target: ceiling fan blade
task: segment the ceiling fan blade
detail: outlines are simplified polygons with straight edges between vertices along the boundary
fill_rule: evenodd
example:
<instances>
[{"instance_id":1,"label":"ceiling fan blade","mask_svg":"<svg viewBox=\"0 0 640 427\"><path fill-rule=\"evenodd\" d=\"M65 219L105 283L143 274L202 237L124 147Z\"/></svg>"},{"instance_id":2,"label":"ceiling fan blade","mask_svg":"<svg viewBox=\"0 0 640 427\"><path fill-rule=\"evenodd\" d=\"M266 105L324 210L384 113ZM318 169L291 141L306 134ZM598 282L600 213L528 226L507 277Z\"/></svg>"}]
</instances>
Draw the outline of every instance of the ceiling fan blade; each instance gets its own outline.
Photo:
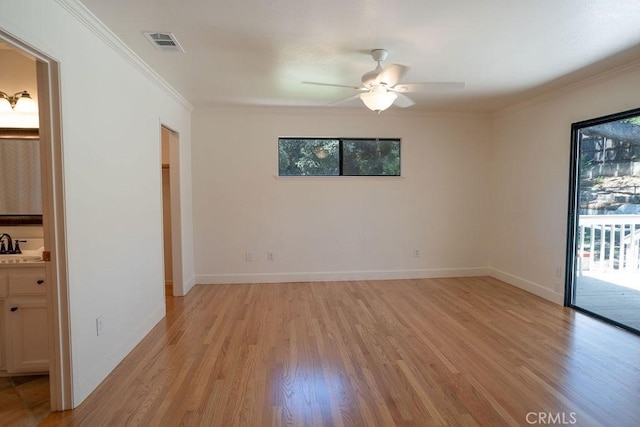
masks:
<instances>
[{"instance_id":1,"label":"ceiling fan blade","mask_svg":"<svg viewBox=\"0 0 640 427\"><path fill-rule=\"evenodd\" d=\"M395 105L402 108L406 108L411 106L415 104L415 103L412 99L407 96L400 93L399 92L398 96L395 101L394 104Z\"/></svg>"},{"instance_id":2,"label":"ceiling fan blade","mask_svg":"<svg viewBox=\"0 0 640 427\"><path fill-rule=\"evenodd\" d=\"M346 98L340 99L329 104L331 106L340 104L348 102L352 100L357 99L360 97L360 94L356 94Z\"/></svg>"},{"instance_id":3,"label":"ceiling fan blade","mask_svg":"<svg viewBox=\"0 0 640 427\"><path fill-rule=\"evenodd\" d=\"M391 64L383 69L376 77L376 84L384 84L388 87L395 86L406 73L410 67L398 64Z\"/></svg>"},{"instance_id":4,"label":"ceiling fan blade","mask_svg":"<svg viewBox=\"0 0 640 427\"><path fill-rule=\"evenodd\" d=\"M422 83L413 83L401 84L389 89L396 92L403 93L418 92L441 91L462 90L465 86L465 82L424 82Z\"/></svg>"},{"instance_id":5,"label":"ceiling fan blade","mask_svg":"<svg viewBox=\"0 0 640 427\"><path fill-rule=\"evenodd\" d=\"M337 87L348 88L358 90L365 90L367 89L361 87L355 86L346 85L334 84L327 83L315 82L302 81L301 84L317 85L324 86Z\"/></svg>"}]
</instances>

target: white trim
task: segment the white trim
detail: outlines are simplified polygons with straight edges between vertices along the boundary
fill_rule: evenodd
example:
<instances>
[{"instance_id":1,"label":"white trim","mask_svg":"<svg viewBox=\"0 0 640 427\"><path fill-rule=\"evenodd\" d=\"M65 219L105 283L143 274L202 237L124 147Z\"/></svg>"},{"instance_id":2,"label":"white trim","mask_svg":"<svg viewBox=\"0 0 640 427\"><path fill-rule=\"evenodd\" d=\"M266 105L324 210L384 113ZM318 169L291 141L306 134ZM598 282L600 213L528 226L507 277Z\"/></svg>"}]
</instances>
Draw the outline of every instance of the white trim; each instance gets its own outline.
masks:
<instances>
[{"instance_id":1,"label":"white trim","mask_svg":"<svg viewBox=\"0 0 640 427\"><path fill-rule=\"evenodd\" d=\"M228 284L251 283L275 283L298 282L333 281L358 280L388 280L429 278L462 277L484 276L488 275L488 269L483 267L472 267L468 268L451 268L429 269L399 270L341 271L313 272L254 273L203 274L195 276L197 284Z\"/></svg>"},{"instance_id":2,"label":"white trim","mask_svg":"<svg viewBox=\"0 0 640 427\"><path fill-rule=\"evenodd\" d=\"M60 104L58 63L50 59L36 61L40 111L40 118L43 212L43 233L45 249L51 251L51 262L45 263L47 274L46 279L49 284L47 299L50 323L49 335L50 349L50 366L49 370L51 395L50 402L51 410L60 410L71 409L74 405L72 350L66 243L66 227L64 205L63 155L60 110L56 107Z\"/></svg>"},{"instance_id":3,"label":"white trim","mask_svg":"<svg viewBox=\"0 0 640 427\"><path fill-rule=\"evenodd\" d=\"M188 294L191 289L197 284L195 276L192 276L185 280L183 284L183 289L184 295Z\"/></svg>"},{"instance_id":4,"label":"white trim","mask_svg":"<svg viewBox=\"0 0 640 427\"><path fill-rule=\"evenodd\" d=\"M102 40L102 41L131 65L142 75L172 97L190 112L193 111L193 105L170 85L166 81L135 53L87 8L77 0L54 0L61 6L87 28Z\"/></svg>"},{"instance_id":5,"label":"white trim","mask_svg":"<svg viewBox=\"0 0 640 427\"><path fill-rule=\"evenodd\" d=\"M252 113L261 114L266 112L290 115L307 115L311 113L315 115L342 115L346 113L359 116L369 116L381 124L386 116L450 118L462 118L466 117L473 118L482 117L488 120L493 116L493 111L420 110L414 109L389 109L378 115L365 107L342 107L318 106L291 106L241 105L232 104L216 105L208 105L198 106L197 112L219 113L248 114ZM384 136L377 136L381 138Z\"/></svg>"},{"instance_id":6,"label":"white trim","mask_svg":"<svg viewBox=\"0 0 640 427\"><path fill-rule=\"evenodd\" d=\"M640 59L639 59L602 72L574 83L565 86L560 88L552 89L536 96L532 96L521 102L493 111L492 116L497 117L506 114L519 111L523 109L558 97L578 90L585 87L588 87L603 80L623 74L636 68L640 67Z\"/></svg>"},{"instance_id":7,"label":"white trim","mask_svg":"<svg viewBox=\"0 0 640 427\"><path fill-rule=\"evenodd\" d=\"M499 280L550 301L559 305L564 305L564 295L556 292L539 284L533 282L523 278L503 271L495 268L488 268L488 275Z\"/></svg>"},{"instance_id":8,"label":"white trim","mask_svg":"<svg viewBox=\"0 0 640 427\"><path fill-rule=\"evenodd\" d=\"M382 175L373 176L363 175L295 175L281 176L274 174L273 178L278 181L303 181L307 182L312 181L329 181L340 180L353 182L356 181L373 181L377 182L382 181L401 181L406 180L407 176L398 176L392 175L388 176Z\"/></svg>"},{"instance_id":9,"label":"white trim","mask_svg":"<svg viewBox=\"0 0 640 427\"><path fill-rule=\"evenodd\" d=\"M181 172L182 174L180 150L181 144L180 134L162 123L161 127L169 133L169 168L170 208L172 261L172 274L173 296L184 296L189 291L185 288L184 275L184 269L183 244L184 246L182 227L183 223L182 218L182 203L183 197Z\"/></svg>"}]
</instances>

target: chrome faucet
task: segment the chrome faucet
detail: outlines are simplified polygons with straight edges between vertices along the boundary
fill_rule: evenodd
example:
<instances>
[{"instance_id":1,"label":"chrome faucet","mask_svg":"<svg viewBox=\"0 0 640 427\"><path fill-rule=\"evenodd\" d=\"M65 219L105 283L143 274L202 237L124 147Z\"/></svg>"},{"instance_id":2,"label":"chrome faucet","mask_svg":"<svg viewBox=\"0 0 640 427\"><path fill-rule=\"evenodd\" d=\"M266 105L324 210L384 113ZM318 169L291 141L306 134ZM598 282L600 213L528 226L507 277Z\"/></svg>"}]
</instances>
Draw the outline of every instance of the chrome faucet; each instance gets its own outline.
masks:
<instances>
[{"instance_id":1,"label":"chrome faucet","mask_svg":"<svg viewBox=\"0 0 640 427\"><path fill-rule=\"evenodd\" d=\"M13 241L11 237L8 233L0 233L0 254L12 254L16 253L14 252ZM5 245L5 240L7 244L7 246L5 246Z\"/></svg>"}]
</instances>

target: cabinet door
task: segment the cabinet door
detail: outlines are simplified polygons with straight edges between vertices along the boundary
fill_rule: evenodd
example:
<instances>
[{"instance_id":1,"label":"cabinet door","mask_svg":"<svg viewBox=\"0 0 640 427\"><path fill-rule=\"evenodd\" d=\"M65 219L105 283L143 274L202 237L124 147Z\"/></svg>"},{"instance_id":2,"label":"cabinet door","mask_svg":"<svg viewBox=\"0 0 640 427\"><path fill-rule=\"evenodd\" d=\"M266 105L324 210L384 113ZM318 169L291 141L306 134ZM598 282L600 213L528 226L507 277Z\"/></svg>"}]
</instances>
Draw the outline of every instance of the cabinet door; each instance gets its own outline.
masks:
<instances>
[{"instance_id":1,"label":"cabinet door","mask_svg":"<svg viewBox=\"0 0 640 427\"><path fill-rule=\"evenodd\" d=\"M49 361L47 311L46 299L34 297L16 297L5 300L5 310L9 335L6 366L8 372L44 372L49 370Z\"/></svg>"},{"instance_id":2,"label":"cabinet door","mask_svg":"<svg viewBox=\"0 0 640 427\"><path fill-rule=\"evenodd\" d=\"M44 269L37 269L24 269L24 271L12 272L9 276L9 295L22 295L27 296L34 295L45 295L46 293Z\"/></svg>"}]
</instances>

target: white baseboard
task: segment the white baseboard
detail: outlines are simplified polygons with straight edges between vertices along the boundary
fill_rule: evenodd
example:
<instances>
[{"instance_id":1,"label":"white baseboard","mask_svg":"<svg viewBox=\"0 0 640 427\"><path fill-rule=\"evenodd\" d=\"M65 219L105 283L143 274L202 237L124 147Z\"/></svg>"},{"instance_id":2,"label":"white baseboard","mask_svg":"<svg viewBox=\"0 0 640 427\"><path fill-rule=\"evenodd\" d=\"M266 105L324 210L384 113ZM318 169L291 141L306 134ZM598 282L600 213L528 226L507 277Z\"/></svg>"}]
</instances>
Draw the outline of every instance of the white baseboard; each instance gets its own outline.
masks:
<instances>
[{"instance_id":1,"label":"white baseboard","mask_svg":"<svg viewBox=\"0 0 640 427\"><path fill-rule=\"evenodd\" d=\"M165 306L159 308L142 323L129 330L130 332L122 340L118 340L118 345L113 348L108 352L87 372L83 373L74 385L73 406L75 408L81 404L88 396L115 368L165 316Z\"/></svg>"},{"instance_id":2,"label":"white baseboard","mask_svg":"<svg viewBox=\"0 0 640 427\"><path fill-rule=\"evenodd\" d=\"M452 277L488 276L488 269L484 267L472 267L470 268L452 268L430 269L402 270L343 271L312 272L272 273L262 273L214 274L204 274L196 275L196 284L227 284L250 283L275 283L298 282L333 281L362 280L383 280Z\"/></svg>"},{"instance_id":3,"label":"white baseboard","mask_svg":"<svg viewBox=\"0 0 640 427\"><path fill-rule=\"evenodd\" d=\"M550 301L560 305L564 305L564 295L556 292L539 284L530 281L521 277L493 268L488 268L488 275L502 281Z\"/></svg>"},{"instance_id":4,"label":"white baseboard","mask_svg":"<svg viewBox=\"0 0 640 427\"><path fill-rule=\"evenodd\" d=\"M541 285L520 277L495 268L483 267L471 267L467 268L450 268L403 270L340 271L317 272L269 273L206 274L195 275L195 283L202 284L229 284L252 283L274 283L297 282L368 280L385 280L431 278L490 276L550 301L560 305L564 305L564 295L556 292Z\"/></svg>"},{"instance_id":5,"label":"white baseboard","mask_svg":"<svg viewBox=\"0 0 640 427\"><path fill-rule=\"evenodd\" d=\"M183 295L187 295L192 288L197 284L196 277L197 276L190 276L189 279L184 282L183 291L184 291Z\"/></svg>"}]
</instances>

